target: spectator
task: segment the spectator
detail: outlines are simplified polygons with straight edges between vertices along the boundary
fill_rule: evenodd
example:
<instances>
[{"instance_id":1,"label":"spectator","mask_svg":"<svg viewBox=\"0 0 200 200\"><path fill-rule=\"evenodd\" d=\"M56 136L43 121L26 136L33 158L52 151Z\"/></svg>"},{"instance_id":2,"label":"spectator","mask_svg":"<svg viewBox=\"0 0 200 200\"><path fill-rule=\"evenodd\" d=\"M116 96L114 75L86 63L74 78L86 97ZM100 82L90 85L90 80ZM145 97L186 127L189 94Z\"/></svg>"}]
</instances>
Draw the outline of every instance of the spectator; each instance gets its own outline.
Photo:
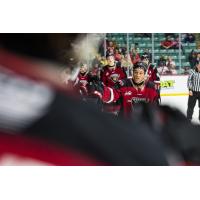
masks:
<instances>
[{"instance_id":1,"label":"spectator","mask_svg":"<svg viewBox=\"0 0 200 200\"><path fill-rule=\"evenodd\" d=\"M174 43L174 47L175 49L179 49L179 37L177 37ZM183 54L185 54L185 52L183 47L181 43L180 42L180 46Z\"/></svg>"},{"instance_id":2,"label":"spectator","mask_svg":"<svg viewBox=\"0 0 200 200\"><path fill-rule=\"evenodd\" d=\"M114 54L114 51L116 47L115 46L113 42L111 41L109 41L107 45L107 52L105 53L110 54L108 53L113 54Z\"/></svg>"},{"instance_id":3,"label":"spectator","mask_svg":"<svg viewBox=\"0 0 200 200\"><path fill-rule=\"evenodd\" d=\"M166 66L167 57L164 55L160 56L160 57L158 61L158 67L161 67Z\"/></svg>"},{"instance_id":4,"label":"spectator","mask_svg":"<svg viewBox=\"0 0 200 200\"><path fill-rule=\"evenodd\" d=\"M176 69L175 63L169 55L168 59L167 57L163 55L163 56L160 57L160 59L159 63L160 63L157 69L160 75L175 74L177 74Z\"/></svg>"},{"instance_id":5,"label":"spectator","mask_svg":"<svg viewBox=\"0 0 200 200\"><path fill-rule=\"evenodd\" d=\"M115 49L115 55L114 53L115 60L119 62L120 60L121 62L121 54L118 49Z\"/></svg>"},{"instance_id":6,"label":"spectator","mask_svg":"<svg viewBox=\"0 0 200 200\"><path fill-rule=\"evenodd\" d=\"M168 69L167 73L170 74L174 74L172 75L177 74L176 67L175 63L170 56L169 56L166 62L166 66Z\"/></svg>"},{"instance_id":7,"label":"spectator","mask_svg":"<svg viewBox=\"0 0 200 200\"><path fill-rule=\"evenodd\" d=\"M194 43L195 41L195 35L191 33L186 33L184 37L183 42L185 43L189 42L187 43Z\"/></svg>"},{"instance_id":8,"label":"spectator","mask_svg":"<svg viewBox=\"0 0 200 200\"><path fill-rule=\"evenodd\" d=\"M131 51L130 56L131 60L133 64L133 65L140 61L141 60L140 57L139 52L138 54L139 49L137 48L133 48Z\"/></svg>"},{"instance_id":9,"label":"spectator","mask_svg":"<svg viewBox=\"0 0 200 200\"><path fill-rule=\"evenodd\" d=\"M167 71L168 73L168 68L166 66L166 65L162 67L158 67L158 72L160 75L164 75L168 74Z\"/></svg>"},{"instance_id":10,"label":"spectator","mask_svg":"<svg viewBox=\"0 0 200 200\"><path fill-rule=\"evenodd\" d=\"M175 48L176 44L177 46L177 41L172 40L169 35L164 42L163 40L161 43L161 47L165 49Z\"/></svg>"},{"instance_id":11,"label":"spectator","mask_svg":"<svg viewBox=\"0 0 200 200\"><path fill-rule=\"evenodd\" d=\"M190 53L188 57L188 58L191 68L194 68L196 64L197 54L194 49L190 52Z\"/></svg>"}]
</instances>

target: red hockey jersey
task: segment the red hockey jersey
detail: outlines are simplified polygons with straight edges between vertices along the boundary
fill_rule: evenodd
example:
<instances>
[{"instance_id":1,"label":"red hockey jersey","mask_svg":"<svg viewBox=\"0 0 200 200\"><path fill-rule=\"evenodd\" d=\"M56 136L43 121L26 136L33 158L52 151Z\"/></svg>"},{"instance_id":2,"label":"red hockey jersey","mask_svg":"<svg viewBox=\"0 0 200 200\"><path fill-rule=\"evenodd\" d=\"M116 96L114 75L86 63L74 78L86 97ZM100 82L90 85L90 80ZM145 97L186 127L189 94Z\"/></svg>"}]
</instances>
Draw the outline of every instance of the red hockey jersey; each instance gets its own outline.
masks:
<instances>
[{"instance_id":1,"label":"red hockey jersey","mask_svg":"<svg viewBox=\"0 0 200 200\"><path fill-rule=\"evenodd\" d=\"M160 76L157 70L157 68L151 65L150 65L148 69L148 70L147 74L148 72L149 81L153 82L156 81L160 81Z\"/></svg>"},{"instance_id":2,"label":"red hockey jersey","mask_svg":"<svg viewBox=\"0 0 200 200\"><path fill-rule=\"evenodd\" d=\"M105 85L109 87L114 87L114 85L118 82L116 81L121 80L125 78L126 78L126 74L125 73L121 67L116 67L116 68L112 70L108 69L108 67L105 67L105 69L102 75L102 81L104 84Z\"/></svg>"},{"instance_id":3,"label":"red hockey jersey","mask_svg":"<svg viewBox=\"0 0 200 200\"><path fill-rule=\"evenodd\" d=\"M75 81L74 86L74 87L78 90L84 95L88 95L88 86L91 78L90 77L88 73L86 73L83 75L80 73L79 73Z\"/></svg>"},{"instance_id":4,"label":"red hockey jersey","mask_svg":"<svg viewBox=\"0 0 200 200\"><path fill-rule=\"evenodd\" d=\"M156 91L153 83L149 82L148 82L144 85L142 89L139 89L135 87L131 79L128 79L126 84L125 87L123 87L119 89L115 89L108 87L104 87L104 92L102 96L102 98L103 102L108 103L114 102L118 100L120 98L122 98L122 104L121 111L124 116L124 117L129 118L131 113L134 111L134 105L138 103L152 103L157 101L158 95Z\"/></svg>"},{"instance_id":5,"label":"red hockey jersey","mask_svg":"<svg viewBox=\"0 0 200 200\"><path fill-rule=\"evenodd\" d=\"M157 70L157 68L151 65L150 65L147 72L148 77L148 81L150 81L155 83L155 86L156 90L159 90L160 86L160 76Z\"/></svg>"}]
</instances>

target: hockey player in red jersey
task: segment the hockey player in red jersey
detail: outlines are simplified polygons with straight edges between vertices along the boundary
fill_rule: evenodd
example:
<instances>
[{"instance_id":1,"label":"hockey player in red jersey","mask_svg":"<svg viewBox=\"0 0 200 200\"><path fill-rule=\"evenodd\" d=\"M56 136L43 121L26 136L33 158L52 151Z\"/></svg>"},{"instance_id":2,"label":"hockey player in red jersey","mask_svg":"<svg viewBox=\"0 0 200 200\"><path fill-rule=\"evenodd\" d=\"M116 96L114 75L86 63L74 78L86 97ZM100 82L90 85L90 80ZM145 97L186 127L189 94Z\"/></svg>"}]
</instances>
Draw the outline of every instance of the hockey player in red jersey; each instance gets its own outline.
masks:
<instances>
[{"instance_id":1,"label":"hockey player in red jersey","mask_svg":"<svg viewBox=\"0 0 200 200\"><path fill-rule=\"evenodd\" d=\"M160 76L157 70L156 66L151 63L150 63L148 55L144 54L143 56L142 54L141 61L144 63L148 66L147 68L146 75L147 81L150 81L155 83L155 88L158 94L158 102L159 104L161 99L160 98Z\"/></svg>"},{"instance_id":2,"label":"hockey player in red jersey","mask_svg":"<svg viewBox=\"0 0 200 200\"><path fill-rule=\"evenodd\" d=\"M81 64L80 70L78 75L75 81L74 86L75 87L77 91L79 91L81 95L86 96L88 95L88 86L90 79L88 68L87 64L83 64L85 63Z\"/></svg>"},{"instance_id":3,"label":"hockey player in red jersey","mask_svg":"<svg viewBox=\"0 0 200 200\"><path fill-rule=\"evenodd\" d=\"M108 103L108 104L114 102L115 102L121 98L122 102L121 109L121 111L124 116L124 117L129 118L133 112L134 110L135 105L139 103L153 103L157 101L158 97L158 95L155 89L154 83L148 81L147 83L145 80L145 75L147 68L146 64L142 62L138 62L133 68L133 77L130 79L126 79L122 81L121 82L120 80L122 87L118 89L112 89L114 88L104 86L102 92L96 91L95 90L95 94L99 95L103 102Z\"/></svg>"},{"instance_id":4,"label":"hockey player in red jersey","mask_svg":"<svg viewBox=\"0 0 200 200\"><path fill-rule=\"evenodd\" d=\"M85 98L86 97L90 97L94 96L90 93L90 88L91 82L92 82L98 79L97 75L91 73L88 68L87 64L83 63L82 63L78 74L73 86L74 86L75 89L78 93L79 94L83 97Z\"/></svg>"},{"instance_id":5,"label":"hockey player in red jersey","mask_svg":"<svg viewBox=\"0 0 200 200\"><path fill-rule=\"evenodd\" d=\"M103 70L101 79L105 86L112 87L114 87L118 81L123 79L126 78L126 74L121 67L117 67L115 62L114 55L107 55L107 59L108 65L104 67L104 72Z\"/></svg>"},{"instance_id":6,"label":"hockey player in red jersey","mask_svg":"<svg viewBox=\"0 0 200 200\"><path fill-rule=\"evenodd\" d=\"M148 66L147 69L147 76L148 80L152 82L156 82L160 81L160 76L157 70L156 66L149 62L149 57L145 54L146 55L142 55L141 60L143 62Z\"/></svg>"}]
</instances>

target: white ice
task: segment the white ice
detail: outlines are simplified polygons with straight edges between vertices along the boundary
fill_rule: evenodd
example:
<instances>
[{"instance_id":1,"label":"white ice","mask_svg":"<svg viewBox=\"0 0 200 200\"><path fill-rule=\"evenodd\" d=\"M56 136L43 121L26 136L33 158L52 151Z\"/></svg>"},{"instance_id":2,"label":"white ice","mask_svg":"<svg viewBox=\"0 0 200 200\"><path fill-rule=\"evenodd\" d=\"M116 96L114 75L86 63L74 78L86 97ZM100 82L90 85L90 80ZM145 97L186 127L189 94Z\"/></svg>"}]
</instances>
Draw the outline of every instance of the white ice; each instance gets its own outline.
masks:
<instances>
[{"instance_id":1,"label":"white ice","mask_svg":"<svg viewBox=\"0 0 200 200\"><path fill-rule=\"evenodd\" d=\"M188 96L162 96L161 99L161 104L166 105L171 105L169 106L174 107L178 108L186 117L187 106ZM195 124L200 124L199 119L198 121L199 110L198 106L198 102L197 100L194 110L192 122Z\"/></svg>"}]
</instances>

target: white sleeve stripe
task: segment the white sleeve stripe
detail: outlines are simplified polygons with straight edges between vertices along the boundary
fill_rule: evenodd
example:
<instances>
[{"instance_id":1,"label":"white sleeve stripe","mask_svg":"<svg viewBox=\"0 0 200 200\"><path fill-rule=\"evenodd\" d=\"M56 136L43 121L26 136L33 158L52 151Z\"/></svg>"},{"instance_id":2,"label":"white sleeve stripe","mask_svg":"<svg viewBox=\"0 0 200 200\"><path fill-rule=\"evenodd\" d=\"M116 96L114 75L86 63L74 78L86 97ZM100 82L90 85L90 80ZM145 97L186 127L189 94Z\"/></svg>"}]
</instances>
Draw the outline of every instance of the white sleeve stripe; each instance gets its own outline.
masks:
<instances>
[{"instance_id":1,"label":"white sleeve stripe","mask_svg":"<svg viewBox=\"0 0 200 200\"><path fill-rule=\"evenodd\" d=\"M110 100L105 103L111 103L114 99L114 94L113 89L108 87L108 88L110 91Z\"/></svg>"}]
</instances>

